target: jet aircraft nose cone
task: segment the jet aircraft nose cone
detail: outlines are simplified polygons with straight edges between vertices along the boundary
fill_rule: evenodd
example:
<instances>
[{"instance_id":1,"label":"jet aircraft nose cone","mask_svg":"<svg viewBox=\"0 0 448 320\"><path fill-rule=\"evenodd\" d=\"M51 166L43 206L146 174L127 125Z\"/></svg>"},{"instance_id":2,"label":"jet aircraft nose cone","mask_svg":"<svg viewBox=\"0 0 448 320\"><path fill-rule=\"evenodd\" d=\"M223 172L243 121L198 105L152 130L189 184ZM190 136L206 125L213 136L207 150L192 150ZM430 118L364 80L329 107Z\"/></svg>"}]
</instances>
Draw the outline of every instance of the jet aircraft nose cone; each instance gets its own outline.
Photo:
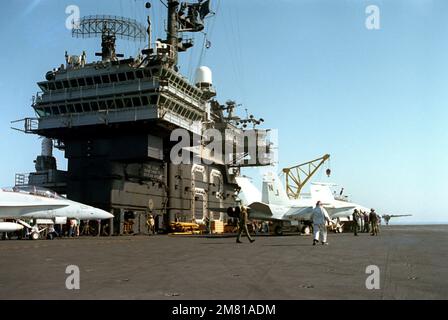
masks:
<instances>
[{"instance_id":1,"label":"jet aircraft nose cone","mask_svg":"<svg viewBox=\"0 0 448 320\"><path fill-rule=\"evenodd\" d=\"M105 219L103 220L107 219L111 219L115 217L110 213L106 211L99 209L98 208L96 213L99 218L97 219L103 219L101 220Z\"/></svg>"},{"instance_id":2,"label":"jet aircraft nose cone","mask_svg":"<svg viewBox=\"0 0 448 320\"><path fill-rule=\"evenodd\" d=\"M84 211L87 215L86 219L97 220L105 220L114 218L114 216L110 213L101 209L95 208L93 207L89 207L88 209Z\"/></svg>"}]
</instances>

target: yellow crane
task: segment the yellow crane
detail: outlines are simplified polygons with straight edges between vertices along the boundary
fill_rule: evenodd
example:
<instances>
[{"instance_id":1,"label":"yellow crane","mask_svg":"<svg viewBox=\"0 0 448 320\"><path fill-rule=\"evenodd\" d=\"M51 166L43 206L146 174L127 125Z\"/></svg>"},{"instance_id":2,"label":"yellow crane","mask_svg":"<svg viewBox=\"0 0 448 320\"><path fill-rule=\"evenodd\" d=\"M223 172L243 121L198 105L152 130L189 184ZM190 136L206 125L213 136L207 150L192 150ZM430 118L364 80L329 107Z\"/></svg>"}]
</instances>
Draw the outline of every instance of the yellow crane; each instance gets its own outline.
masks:
<instances>
[{"instance_id":1,"label":"yellow crane","mask_svg":"<svg viewBox=\"0 0 448 320\"><path fill-rule=\"evenodd\" d=\"M323 155L324 156L314 160L306 162L290 168L283 169L286 179L286 190L289 197L293 199L299 199L301 191L304 186L325 162L330 159L330 154ZM332 171L327 168L326 173L329 177Z\"/></svg>"}]
</instances>

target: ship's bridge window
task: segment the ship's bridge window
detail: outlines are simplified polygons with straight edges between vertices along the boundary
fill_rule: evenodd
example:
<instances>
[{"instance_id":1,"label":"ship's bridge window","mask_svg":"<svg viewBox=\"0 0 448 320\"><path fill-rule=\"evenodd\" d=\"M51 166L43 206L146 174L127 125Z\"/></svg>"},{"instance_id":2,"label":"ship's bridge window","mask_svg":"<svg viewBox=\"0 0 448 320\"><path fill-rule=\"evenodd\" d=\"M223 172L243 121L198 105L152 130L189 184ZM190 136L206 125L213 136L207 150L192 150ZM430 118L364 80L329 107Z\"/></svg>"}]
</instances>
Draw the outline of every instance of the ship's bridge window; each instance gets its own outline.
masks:
<instances>
[{"instance_id":1,"label":"ship's bridge window","mask_svg":"<svg viewBox=\"0 0 448 320\"><path fill-rule=\"evenodd\" d=\"M124 107L124 104L122 99L117 99L116 98L115 103L117 107L118 108L120 109Z\"/></svg>"},{"instance_id":2,"label":"ship's bridge window","mask_svg":"<svg viewBox=\"0 0 448 320\"><path fill-rule=\"evenodd\" d=\"M94 76L94 83L97 85L102 84L101 77L99 76Z\"/></svg>"},{"instance_id":3,"label":"ship's bridge window","mask_svg":"<svg viewBox=\"0 0 448 320\"><path fill-rule=\"evenodd\" d=\"M92 103L91 101L91 107L92 111L98 111L99 109L99 105L97 101L93 101Z\"/></svg>"},{"instance_id":4,"label":"ship's bridge window","mask_svg":"<svg viewBox=\"0 0 448 320\"><path fill-rule=\"evenodd\" d=\"M102 78L103 83L106 84L110 83L110 80L108 75L103 75Z\"/></svg>"},{"instance_id":5,"label":"ship's bridge window","mask_svg":"<svg viewBox=\"0 0 448 320\"><path fill-rule=\"evenodd\" d=\"M38 86L39 86L41 90L46 91L48 90L48 84L46 83L39 83Z\"/></svg>"},{"instance_id":6,"label":"ship's bridge window","mask_svg":"<svg viewBox=\"0 0 448 320\"><path fill-rule=\"evenodd\" d=\"M118 82L118 78L117 74L110 74L111 83L112 82Z\"/></svg>"},{"instance_id":7,"label":"ship's bridge window","mask_svg":"<svg viewBox=\"0 0 448 320\"><path fill-rule=\"evenodd\" d=\"M67 107L64 105L60 105L59 107L61 114L66 114L67 112Z\"/></svg>"},{"instance_id":8,"label":"ship's bridge window","mask_svg":"<svg viewBox=\"0 0 448 320\"><path fill-rule=\"evenodd\" d=\"M63 87L66 89L70 88L70 85L68 80L64 80L63 83Z\"/></svg>"},{"instance_id":9,"label":"ship's bridge window","mask_svg":"<svg viewBox=\"0 0 448 320\"><path fill-rule=\"evenodd\" d=\"M78 87L78 84L76 79L72 79L71 81L70 79L70 83L71 87L74 87L72 88Z\"/></svg>"},{"instance_id":10,"label":"ship's bridge window","mask_svg":"<svg viewBox=\"0 0 448 320\"><path fill-rule=\"evenodd\" d=\"M45 109L46 108L36 108L35 110L39 117L48 116L48 114Z\"/></svg>"},{"instance_id":11,"label":"ship's bridge window","mask_svg":"<svg viewBox=\"0 0 448 320\"><path fill-rule=\"evenodd\" d=\"M51 90L55 90L55 86L54 82L50 82L49 85L49 89Z\"/></svg>"},{"instance_id":12,"label":"ship's bridge window","mask_svg":"<svg viewBox=\"0 0 448 320\"><path fill-rule=\"evenodd\" d=\"M64 89L63 88L62 82L59 81L55 83L57 91L58 90Z\"/></svg>"},{"instance_id":13,"label":"ship's bridge window","mask_svg":"<svg viewBox=\"0 0 448 320\"><path fill-rule=\"evenodd\" d=\"M125 73L121 73L119 74L118 75L119 81L122 82L126 81L126 77Z\"/></svg>"},{"instance_id":14,"label":"ship's bridge window","mask_svg":"<svg viewBox=\"0 0 448 320\"><path fill-rule=\"evenodd\" d=\"M106 102L104 101L100 101L99 104L99 110L106 110L107 108Z\"/></svg>"},{"instance_id":15,"label":"ship's bridge window","mask_svg":"<svg viewBox=\"0 0 448 320\"><path fill-rule=\"evenodd\" d=\"M94 82L93 78L89 77L87 79L86 77L86 82L88 86L90 86L94 85Z\"/></svg>"},{"instance_id":16,"label":"ship's bridge window","mask_svg":"<svg viewBox=\"0 0 448 320\"><path fill-rule=\"evenodd\" d=\"M150 101L152 105L156 105L158 101L158 95L153 95L150 97Z\"/></svg>"},{"instance_id":17,"label":"ship's bridge window","mask_svg":"<svg viewBox=\"0 0 448 320\"><path fill-rule=\"evenodd\" d=\"M132 100L129 98L125 98L124 100L125 108L132 108Z\"/></svg>"},{"instance_id":18,"label":"ship's bridge window","mask_svg":"<svg viewBox=\"0 0 448 320\"><path fill-rule=\"evenodd\" d=\"M141 99L142 100L142 104L143 106L147 106L149 104L149 100L147 96L142 96Z\"/></svg>"},{"instance_id":19,"label":"ship's bridge window","mask_svg":"<svg viewBox=\"0 0 448 320\"><path fill-rule=\"evenodd\" d=\"M70 113L74 113L75 111L73 104L68 104L67 106L69 114Z\"/></svg>"},{"instance_id":20,"label":"ship's bridge window","mask_svg":"<svg viewBox=\"0 0 448 320\"><path fill-rule=\"evenodd\" d=\"M60 114L59 109L57 106L52 106L51 109L51 113L54 115L58 115Z\"/></svg>"},{"instance_id":21,"label":"ship's bridge window","mask_svg":"<svg viewBox=\"0 0 448 320\"><path fill-rule=\"evenodd\" d=\"M107 100L106 103L108 109L115 109L115 105L114 100Z\"/></svg>"},{"instance_id":22,"label":"ship's bridge window","mask_svg":"<svg viewBox=\"0 0 448 320\"><path fill-rule=\"evenodd\" d=\"M82 103L83 110L84 112L88 112L92 111L90 109L90 104L88 103Z\"/></svg>"},{"instance_id":23,"label":"ship's bridge window","mask_svg":"<svg viewBox=\"0 0 448 320\"><path fill-rule=\"evenodd\" d=\"M128 72L126 73L128 80L135 80L135 76L134 72Z\"/></svg>"},{"instance_id":24,"label":"ship's bridge window","mask_svg":"<svg viewBox=\"0 0 448 320\"><path fill-rule=\"evenodd\" d=\"M134 97L133 100L134 107L138 107L141 106L141 101L139 97Z\"/></svg>"},{"instance_id":25,"label":"ship's bridge window","mask_svg":"<svg viewBox=\"0 0 448 320\"><path fill-rule=\"evenodd\" d=\"M78 79L79 86L85 86L86 84L86 82L84 78L79 78L81 79Z\"/></svg>"},{"instance_id":26,"label":"ship's bridge window","mask_svg":"<svg viewBox=\"0 0 448 320\"><path fill-rule=\"evenodd\" d=\"M138 79L142 79L144 78L144 74L142 70L138 70L136 73L136 75Z\"/></svg>"},{"instance_id":27,"label":"ship's bridge window","mask_svg":"<svg viewBox=\"0 0 448 320\"><path fill-rule=\"evenodd\" d=\"M76 113L81 113L83 112L82 107L83 106L79 103L78 103L74 105L76 106L75 107Z\"/></svg>"}]
</instances>

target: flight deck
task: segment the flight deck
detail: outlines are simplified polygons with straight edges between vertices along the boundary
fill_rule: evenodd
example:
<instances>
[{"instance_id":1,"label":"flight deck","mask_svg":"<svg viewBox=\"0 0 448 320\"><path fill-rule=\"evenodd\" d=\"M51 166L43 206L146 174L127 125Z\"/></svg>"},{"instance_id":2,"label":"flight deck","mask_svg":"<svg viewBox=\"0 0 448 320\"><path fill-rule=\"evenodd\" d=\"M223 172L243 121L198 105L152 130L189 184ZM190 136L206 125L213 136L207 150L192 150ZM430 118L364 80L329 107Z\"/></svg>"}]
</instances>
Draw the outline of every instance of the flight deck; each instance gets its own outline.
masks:
<instances>
[{"instance_id":1,"label":"flight deck","mask_svg":"<svg viewBox=\"0 0 448 320\"><path fill-rule=\"evenodd\" d=\"M362 234L356 238L350 233L329 235L329 246L312 246L312 236L259 236L254 243L235 244L235 237L214 237L192 236L180 239L174 236L94 237L48 241L0 241L0 252L2 259L0 266L0 299L139 299L164 300L229 299L233 300L359 299L448 299L448 248L442 244L448 243L448 225L431 226L396 226L382 227L379 237ZM80 290L70 290L66 289L66 268L70 265L78 266L80 271ZM367 266L379 267L380 289L366 289L366 281L370 274L366 273Z\"/></svg>"}]
</instances>

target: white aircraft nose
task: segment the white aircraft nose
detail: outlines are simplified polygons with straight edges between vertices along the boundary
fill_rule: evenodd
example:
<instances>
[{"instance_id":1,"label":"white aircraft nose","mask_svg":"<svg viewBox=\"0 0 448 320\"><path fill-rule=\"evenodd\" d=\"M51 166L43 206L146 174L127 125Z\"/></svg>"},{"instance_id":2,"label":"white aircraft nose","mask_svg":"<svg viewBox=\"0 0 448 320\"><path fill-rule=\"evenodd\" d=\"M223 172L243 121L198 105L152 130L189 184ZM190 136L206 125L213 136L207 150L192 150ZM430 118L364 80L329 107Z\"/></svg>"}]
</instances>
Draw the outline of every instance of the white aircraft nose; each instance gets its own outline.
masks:
<instances>
[{"instance_id":1,"label":"white aircraft nose","mask_svg":"<svg viewBox=\"0 0 448 320\"><path fill-rule=\"evenodd\" d=\"M96 209L95 215L97 216L97 219L105 220L106 219L111 219L115 217L110 213L106 211L100 209Z\"/></svg>"},{"instance_id":2,"label":"white aircraft nose","mask_svg":"<svg viewBox=\"0 0 448 320\"><path fill-rule=\"evenodd\" d=\"M84 219L97 220L102 220L111 219L115 217L110 213L106 211L97 208L91 207L87 207L89 208L84 209L84 214L85 212L86 218Z\"/></svg>"}]
</instances>

